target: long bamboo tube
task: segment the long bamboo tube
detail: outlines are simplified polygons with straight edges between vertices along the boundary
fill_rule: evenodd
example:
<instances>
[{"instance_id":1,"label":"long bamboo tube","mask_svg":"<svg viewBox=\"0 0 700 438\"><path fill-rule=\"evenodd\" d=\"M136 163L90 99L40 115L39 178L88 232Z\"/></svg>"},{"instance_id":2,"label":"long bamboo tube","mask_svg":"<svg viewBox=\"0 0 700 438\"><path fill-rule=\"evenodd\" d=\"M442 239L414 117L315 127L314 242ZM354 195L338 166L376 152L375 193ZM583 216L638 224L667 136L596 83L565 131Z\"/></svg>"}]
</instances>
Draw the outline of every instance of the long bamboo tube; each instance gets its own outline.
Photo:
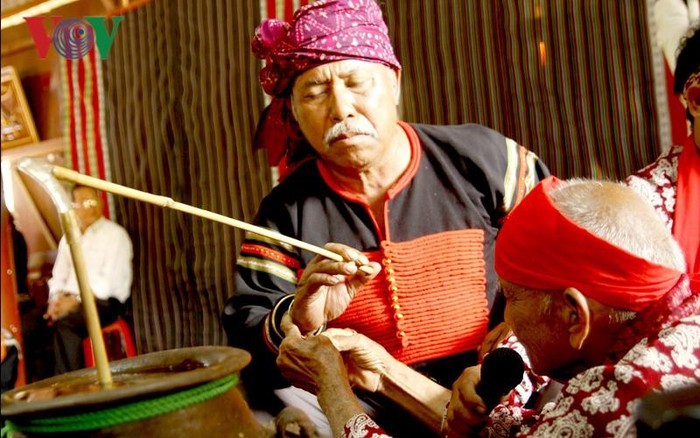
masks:
<instances>
[{"instance_id":1,"label":"long bamboo tube","mask_svg":"<svg viewBox=\"0 0 700 438\"><path fill-rule=\"evenodd\" d=\"M52 173L56 178L72 182L133 199L183 212L248 231L265 237L297 247L339 262L345 261L343 256L334 252L282 234L272 230L257 226L200 208L177 202L170 198L141 191L82 174L72 170L58 166L53 166ZM369 266L361 265L357 268L369 275L373 272Z\"/></svg>"}]
</instances>

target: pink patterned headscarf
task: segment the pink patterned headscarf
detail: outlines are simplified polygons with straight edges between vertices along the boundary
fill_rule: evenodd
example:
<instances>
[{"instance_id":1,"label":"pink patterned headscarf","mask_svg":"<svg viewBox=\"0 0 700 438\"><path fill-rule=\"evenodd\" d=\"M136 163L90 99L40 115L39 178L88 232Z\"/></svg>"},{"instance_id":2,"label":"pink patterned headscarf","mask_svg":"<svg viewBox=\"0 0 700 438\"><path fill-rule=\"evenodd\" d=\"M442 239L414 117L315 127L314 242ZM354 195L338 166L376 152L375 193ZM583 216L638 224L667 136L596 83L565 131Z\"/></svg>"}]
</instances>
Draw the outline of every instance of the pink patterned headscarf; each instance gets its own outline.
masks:
<instances>
[{"instance_id":1,"label":"pink patterned headscarf","mask_svg":"<svg viewBox=\"0 0 700 438\"><path fill-rule=\"evenodd\" d=\"M397 70L402 69L394 54L385 24L379 7L374 0L321 0L296 10L291 23L275 19L265 19L257 29L252 44L252 50L256 57L267 62L260 74L260 81L267 94L278 96L285 93L291 82L297 75L311 68L330 62L349 59L356 59L382 63Z\"/></svg>"},{"instance_id":2,"label":"pink patterned headscarf","mask_svg":"<svg viewBox=\"0 0 700 438\"><path fill-rule=\"evenodd\" d=\"M268 151L268 158L271 165L276 165L299 145L303 140L289 108L289 91L294 79L305 71L323 64L343 60L353 59L380 63L399 71L401 67L395 56L380 9L374 0L321 0L300 8L295 12L291 23L274 19L265 19L257 29L251 45L254 55L266 63L260 74L260 81L265 92L274 97L270 105L264 111L257 128L254 141L256 147L265 147Z\"/></svg>"}]
</instances>

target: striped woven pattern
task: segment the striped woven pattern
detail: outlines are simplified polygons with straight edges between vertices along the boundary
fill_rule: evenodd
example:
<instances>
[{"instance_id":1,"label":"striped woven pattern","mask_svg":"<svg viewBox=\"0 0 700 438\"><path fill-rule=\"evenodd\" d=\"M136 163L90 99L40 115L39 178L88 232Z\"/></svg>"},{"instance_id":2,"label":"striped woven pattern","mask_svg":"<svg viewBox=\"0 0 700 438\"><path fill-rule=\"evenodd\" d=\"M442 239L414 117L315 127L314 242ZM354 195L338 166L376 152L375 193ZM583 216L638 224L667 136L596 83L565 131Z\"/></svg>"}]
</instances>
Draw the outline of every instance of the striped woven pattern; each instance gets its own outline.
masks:
<instances>
[{"instance_id":1,"label":"striped woven pattern","mask_svg":"<svg viewBox=\"0 0 700 438\"><path fill-rule=\"evenodd\" d=\"M75 170L84 174L111 181L111 171L109 151L105 128L104 91L102 73L102 65L96 44L94 48L83 58L72 60L59 56L62 93L62 122L65 151L67 162ZM113 195L102 192L104 207L104 215L109 218L114 216Z\"/></svg>"},{"instance_id":2,"label":"striped woven pattern","mask_svg":"<svg viewBox=\"0 0 700 438\"><path fill-rule=\"evenodd\" d=\"M113 175L115 182L246 221L252 221L261 197L270 190L270 173L263 155L252 151L252 134L263 104L257 78L258 64L249 51L249 38L259 20L257 0L210 0L196 1L179 0L175 1L155 1L125 14L109 58L104 63L111 159L115 163ZM225 226L124 198L116 198L117 218L129 231L134 242L134 284L133 288L134 330L138 351L146 352L200 345L226 344L226 339L219 320L225 299L233 292L236 253L242 242L242 233Z\"/></svg>"},{"instance_id":3,"label":"striped woven pattern","mask_svg":"<svg viewBox=\"0 0 700 438\"><path fill-rule=\"evenodd\" d=\"M459 230L435 234L404 242L383 242L381 252L366 254L371 261L383 262L384 268L377 277L361 289L346 311L337 319L328 323L329 327L351 327L383 345L395 357L405 363L412 364L476 349L486 334L488 318L488 306L485 289L485 265L483 251L483 230ZM396 293L391 291L391 284L396 285ZM398 295L398 300L392 301L392 294Z\"/></svg>"},{"instance_id":4,"label":"striped woven pattern","mask_svg":"<svg viewBox=\"0 0 700 438\"><path fill-rule=\"evenodd\" d=\"M262 18L275 18L290 22L295 11L300 7L314 2L311 0L259 0L260 13Z\"/></svg>"},{"instance_id":5,"label":"striped woven pattern","mask_svg":"<svg viewBox=\"0 0 700 438\"><path fill-rule=\"evenodd\" d=\"M650 41L647 20L648 2L627 0L569 0L565 1L511 0L503 1L388 0L381 2L398 57L403 66L401 114L406 121L442 124L472 122L489 126L536 152L556 175L565 178L576 176L623 178L653 160L661 150L656 129L658 119L655 104Z\"/></svg>"},{"instance_id":6,"label":"striped woven pattern","mask_svg":"<svg viewBox=\"0 0 700 438\"><path fill-rule=\"evenodd\" d=\"M269 246L267 242L258 243L244 243L241 247L237 260L237 264L246 268L254 270L262 271L268 274L276 276L286 281L296 284L297 280L297 272L300 268L300 262L291 252L287 253ZM253 233L246 233L246 239L255 238Z\"/></svg>"}]
</instances>

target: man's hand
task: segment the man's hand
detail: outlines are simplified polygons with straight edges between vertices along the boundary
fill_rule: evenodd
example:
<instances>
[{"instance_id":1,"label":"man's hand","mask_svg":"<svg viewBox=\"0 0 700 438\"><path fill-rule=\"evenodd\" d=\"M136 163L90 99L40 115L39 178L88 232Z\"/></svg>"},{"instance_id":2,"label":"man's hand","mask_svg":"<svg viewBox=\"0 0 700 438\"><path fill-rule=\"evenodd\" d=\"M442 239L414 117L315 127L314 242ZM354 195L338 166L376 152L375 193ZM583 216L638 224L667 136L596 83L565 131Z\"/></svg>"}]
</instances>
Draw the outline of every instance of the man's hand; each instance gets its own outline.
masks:
<instances>
[{"instance_id":1,"label":"man's hand","mask_svg":"<svg viewBox=\"0 0 700 438\"><path fill-rule=\"evenodd\" d=\"M476 386L480 380L480 374L481 366L477 365L466 369L453 385L452 395L447 409L446 424L446 429L442 432L449 437L458 437L471 436L481 430L484 426L489 414L483 401L476 392Z\"/></svg>"},{"instance_id":2,"label":"man's hand","mask_svg":"<svg viewBox=\"0 0 700 438\"><path fill-rule=\"evenodd\" d=\"M44 319L48 319L51 322L57 321L65 316L69 313L79 308L80 302L75 294L61 292L49 301L47 311L44 315Z\"/></svg>"},{"instance_id":3,"label":"man's hand","mask_svg":"<svg viewBox=\"0 0 700 438\"><path fill-rule=\"evenodd\" d=\"M377 392L382 390L382 378L391 362L396 360L379 344L365 336L353 330L332 328L325 331L322 335L328 337L336 348L344 354L346 364L350 381L353 386L369 392Z\"/></svg>"},{"instance_id":4,"label":"man's hand","mask_svg":"<svg viewBox=\"0 0 700 438\"><path fill-rule=\"evenodd\" d=\"M479 358L483 360L486 355L498 347L501 342L512 334L510 327L506 322L502 322L489 332L480 346L479 351Z\"/></svg>"},{"instance_id":5,"label":"man's hand","mask_svg":"<svg viewBox=\"0 0 700 438\"><path fill-rule=\"evenodd\" d=\"M315 425L303 411L295 407L287 406L274 418L275 432L275 438L320 438L321 436Z\"/></svg>"},{"instance_id":6,"label":"man's hand","mask_svg":"<svg viewBox=\"0 0 700 438\"><path fill-rule=\"evenodd\" d=\"M289 315L285 314L281 323L281 328L287 334L280 346L277 364L283 374L290 382L296 386L316 394L320 405L329 421L334 435L339 434L350 419L363 411L358 400L354 395L347 376L347 371L340 353L326 336L313 336L303 337L300 331L291 321Z\"/></svg>"},{"instance_id":7,"label":"man's hand","mask_svg":"<svg viewBox=\"0 0 700 438\"><path fill-rule=\"evenodd\" d=\"M280 326L287 335L280 345L277 360L277 364L283 376L292 384L313 393L317 394L325 383L329 383L329 388L336 382L345 381L347 386L347 371L340 353L327 336L314 336L304 337L296 326L292 323L286 314Z\"/></svg>"},{"instance_id":8,"label":"man's hand","mask_svg":"<svg viewBox=\"0 0 700 438\"><path fill-rule=\"evenodd\" d=\"M339 317L347 308L361 286L367 283L379 273L381 266L375 262L371 262L359 251L345 245L334 243L327 243L324 248L342 255L345 261L337 262L321 256L316 256L306 268L298 284L291 313L292 320L299 328L301 333L305 334L313 331L327 322ZM374 271L370 274L365 273L357 268L361 265L369 266Z\"/></svg>"}]
</instances>

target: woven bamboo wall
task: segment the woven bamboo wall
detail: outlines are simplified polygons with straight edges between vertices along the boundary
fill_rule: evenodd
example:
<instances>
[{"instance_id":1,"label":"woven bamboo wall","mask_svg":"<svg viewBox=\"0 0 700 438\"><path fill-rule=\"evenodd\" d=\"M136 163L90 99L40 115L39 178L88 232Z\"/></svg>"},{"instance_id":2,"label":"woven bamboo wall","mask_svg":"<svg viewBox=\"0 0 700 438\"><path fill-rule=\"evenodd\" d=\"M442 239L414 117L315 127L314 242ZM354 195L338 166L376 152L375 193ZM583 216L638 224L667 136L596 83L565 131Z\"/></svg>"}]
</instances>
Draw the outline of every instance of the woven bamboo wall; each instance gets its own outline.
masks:
<instances>
[{"instance_id":1,"label":"woven bamboo wall","mask_svg":"<svg viewBox=\"0 0 700 438\"><path fill-rule=\"evenodd\" d=\"M269 171L263 154L251 152L252 133L263 104L257 81L258 64L249 51L249 38L258 21L257 2L253 0L208 0L196 1L179 0L175 1L155 1L126 14L109 57L104 63L108 132L114 182L141 190L171 197L175 200L243 220L252 221L260 198L271 189ZM226 342L219 320L224 301L233 292L235 256L241 241L241 233L230 228L146 204L120 198L116 201L117 221L128 229L134 241L134 285L132 290L135 334L139 353L197 345L222 344Z\"/></svg>"},{"instance_id":2,"label":"woven bamboo wall","mask_svg":"<svg viewBox=\"0 0 700 438\"><path fill-rule=\"evenodd\" d=\"M504 1L476 0L386 0L383 6L391 37L404 70L402 112L406 120L427 123L480 123L501 132L538 153L554 173L561 177L623 178L655 159L661 149L657 132L659 121L656 109L649 29L647 22L648 2L632 0L514 0Z\"/></svg>"}]
</instances>

